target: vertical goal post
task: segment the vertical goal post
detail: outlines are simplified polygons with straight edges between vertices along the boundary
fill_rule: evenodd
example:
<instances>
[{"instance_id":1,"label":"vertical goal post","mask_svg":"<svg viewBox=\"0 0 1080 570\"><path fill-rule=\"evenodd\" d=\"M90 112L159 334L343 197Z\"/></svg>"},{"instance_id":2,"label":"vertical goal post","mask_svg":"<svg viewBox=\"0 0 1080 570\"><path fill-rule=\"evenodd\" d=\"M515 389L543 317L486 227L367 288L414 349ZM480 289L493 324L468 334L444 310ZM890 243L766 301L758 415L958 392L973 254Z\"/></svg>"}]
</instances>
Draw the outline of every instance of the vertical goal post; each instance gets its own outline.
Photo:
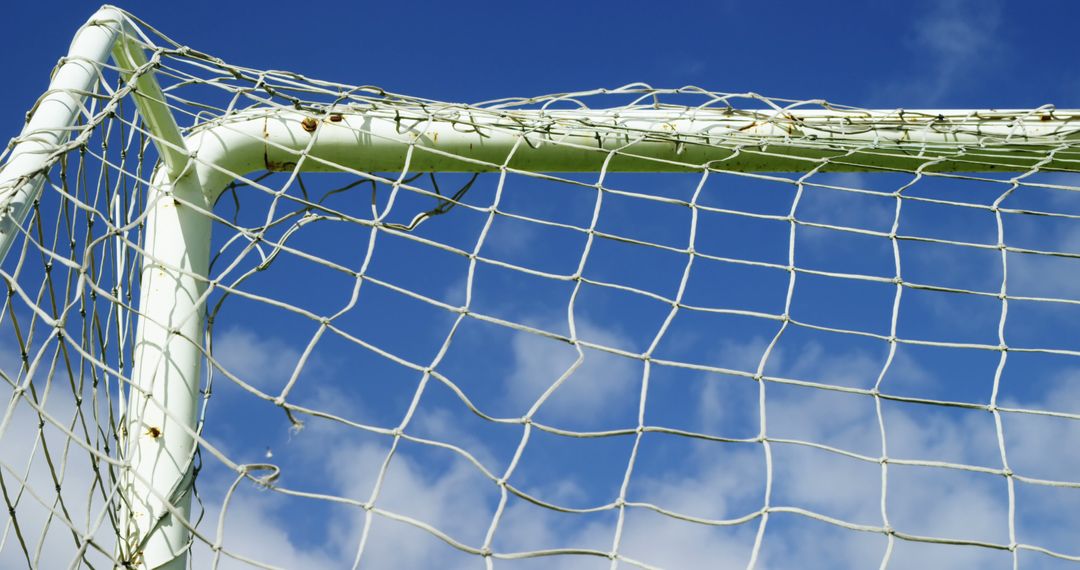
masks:
<instances>
[{"instance_id":1,"label":"vertical goal post","mask_svg":"<svg viewBox=\"0 0 1080 570\"><path fill-rule=\"evenodd\" d=\"M383 105L347 99L366 90L323 83L309 89L341 92L337 102L232 106L245 94L261 91L270 101L283 87L309 88L303 77L271 72L256 73L254 86L229 92L232 102L218 115L191 112L178 124L175 107L187 104L179 88L162 89L157 80L163 56L192 57L193 66L229 70L217 60L180 47L155 45L126 12L106 5L79 32L0 168L0 256L14 255L13 243L34 237L26 224L48 183L51 168L67 154L80 152L97 123L116 113L119 100L133 99L141 124L132 127L152 142L159 160L147 177L143 242L123 244L141 258L130 378L101 362L98 366L124 381L123 421L114 455L87 450L120 473L111 502L121 506L114 555L117 564L135 568L184 568L195 539L221 549L211 534L193 539L192 490L198 448L211 445L201 434L202 377L205 373L208 303L225 285L210 272L215 203L237 180L252 183L252 172L283 172L293 180L305 173L331 173L389 186L391 205L399 190L411 186L410 173L491 173L502 181L512 175L542 177L549 173L598 173L600 190L607 172L667 172L700 174L702 186L710 173L800 173L794 184L820 172L909 173L916 180L932 173L1017 173L1012 184L1037 171L1080 171L1080 112L1043 108L1028 110L866 110L833 106L820 101L786 102L749 95L724 96L689 87L673 94L698 96L699 103L689 106L659 102L661 93L638 85L610 91L629 95L633 102L614 108L574 108L577 98L605 94L605 90L537 101L509 101L477 106L391 98ZM5 423L33 381L35 366L28 366L13 391ZM240 465L220 457L243 477L272 486L259 464ZM60 332L76 314L67 310L62 316L41 314L42 322ZM419 191L447 209L461 201L435 191ZM394 225L376 215L370 226L406 234L413 228ZM771 507L765 505L750 564L754 564ZM100 93L107 70L123 76L110 93ZM1040 547L1018 545L1015 535L1003 549L1048 551ZM760 108L742 109L731 106L733 100L761 101ZM89 281L88 269L67 258L62 261ZM752 378L759 382L765 373L767 350ZM684 304L674 298L665 328ZM108 550L86 536L82 549ZM5 271L11 297L22 290ZM490 543L476 551L491 565ZM611 553L588 552L619 560L617 539ZM287 387L273 403L286 409ZM896 347L895 315L887 341ZM459 319L471 314L469 306L455 307ZM282 240L270 249L294 252ZM1074 555L1052 552L1056 558L1075 561ZM797 267L792 258L788 268L793 283ZM583 231L593 240L595 221ZM697 216L696 198L685 205ZM998 415L998 404L991 402L987 410ZM903 283L896 278L897 304ZM896 225L885 238L896 241ZM888 530L890 548L898 533ZM997 243L1004 260L1008 245ZM319 334L331 323L324 315ZM387 179L372 173L398 173ZM239 230L240 238L259 241ZM693 243L685 251L694 259Z\"/></svg>"}]
</instances>

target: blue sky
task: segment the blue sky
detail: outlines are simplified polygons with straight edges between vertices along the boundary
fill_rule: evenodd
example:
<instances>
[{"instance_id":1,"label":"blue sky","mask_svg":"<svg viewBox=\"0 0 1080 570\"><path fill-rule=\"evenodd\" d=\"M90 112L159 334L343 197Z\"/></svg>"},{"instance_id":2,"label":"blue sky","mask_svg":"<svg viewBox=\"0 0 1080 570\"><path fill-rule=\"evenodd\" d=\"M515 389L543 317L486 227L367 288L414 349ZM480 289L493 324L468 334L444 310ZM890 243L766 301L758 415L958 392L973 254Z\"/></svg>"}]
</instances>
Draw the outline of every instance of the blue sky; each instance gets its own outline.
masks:
<instances>
[{"instance_id":1,"label":"blue sky","mask_svg":"<svg viewBox=\"0 0 1080 570\"><path fill-rule=\"evenodd\" d=\"M254 68L295 70L318 78L353 84L372 83L399 92L445 100L472 102L502 97L580 90L642 81L659 86L694 84L719 92L754 91L775 97L818 98L866 107L1032 107L1051 102L1062 107L1079 107L1080 75L1070 64L1070 22L1078 9L1071 2L964 2L782 3L765 10L726 0L663 10L648 2L568 2L526 3L478 2L458 6L434 2L299 7L295 4L266 2L257 10L243 3L195 1L181 3L118 3L172 37L228 60ZM72 34L97 7L92 2L13 3L4 18L5 65L10 76L21 79L5 85L3 104L26 110L42 91L46 72L65 51ZM19 113L14 113L5 131L18 131Z\"/></svg>"},{"instance_id":2,"label":"blue sky","mask_svg":"<svg viewBox=\"0 0 1080 570\"><path fill-rule=\"evenodd\" d=\"M467 103L644 82L881 108L1080 108L1080 76L1070 35L1079 9L1069 2L1021 3L948 1L903 3L792 3L764 10L732 1L662 10L654 3L275 5L244 6L219 3L120 5L178 42L244 67L293 70L312 78L377 86L424 98ZM771 505L792 508L771 514L757 556L757 568L875 568L886 552L886 537L821 521L822 515L849 525L882 526L881 420L891 458L1000 469L1003 444L1013 471L1033 479L1080 481L1080 419L1004 413L1000 440L992 414L982 410L875 400L864 394L881 377L882 391L896 396L986 405L1001 357L997 351L902 344L891 361L881 339L794 326L779 336L761 372L769 376L854 390L825 390L784 382L766 383L765 409L754 375L780 324L774 318L683 310L657 342L652 358L699 367L650 366L644 425L720 438L753 439L767 415L769 436L771 443ZM524 445L522 425L488 421L469 410L453 386L478 410L494 418L519 418L579 357L572 345L471 317L462 322L431 379L334 334L318 340L289 401L368 426L394 428L418 400L405 433L466 451L403 440L393 457L376 506L428 524L470 548L484 544L500 495L485 471L499 478L520 454L508 482L538 501L587 512L563 513L511 496L494 531L492 549L506 553L565 547L611 550L634 436L571 438L535 429ZM568 181L596 182L596 175L574 174L557 183L510 176L498 206L505 212L570 226L566 229L499 216L485 238L473 282L472 312L567 336L570 298L579 339L636 355L653 343L671 306L625 290L587 285L573 298L573 282L534 274L570 275L580 262L597 193ZM1077 558L1080 489L1016 483L1016 514L1010 517L1004 477L971 470L893 464L889 469L885 510L894 529L913 535L1008 544L1011 518L1017 541ZM752 264L695 259L683 300L687 305L779 315L788 289L789 212L796 193L792 184L719 173L703 184L695 249ZM392 439L335 421L306 416L299 432L278 409L216 373L205 438L238 463L278 463L283 489L368 501ZM625 498L687 517L730 522L762 508L768 468L763 445L647 433L638 449ZM337 322L348 333L421 367L434 361L456 315L369 281L351 307L352 277L285 254L242 286L322 316L351 306ZM357 507L244 486L224 511L224 546L236 553L287 568L351 567L367 521ZM1000 253L955 243L996 244L998 220L985 208L906 200L898 232L932 240L902 243L903 276L911 282L996 294L1003 276ZM214 353L222 368L269 395L280 393L318 326L309 318L233 297L215 319ZM592 434L638 427L643 361L585 347L581 363L532 418L557 430ZM22 3L9 8L0 43L10 81L0 93L0 130L14 136L74 31L95 8ZM663 568L746 567L761 517L730 525L699 524L637 506L626 511L618 553ZM687 246L689 209L634 194L689 200L701 180L699 174L610 175L597 230L675 249ZM791 317L817 326L888 336L895 285L799 273L792 298ZM808 223L888 233L897 203L888 193L911 181L910 175L822 174L801 195L796 217ZM899 308L898 337L932 342L997 345L1001 305L996 298L907 288ZM405 236L381 233L371 254L370 277L451 305L464 305L468 265L463 257ZM1080 357L1012 352L999 377L999 405L1080 415ZM896 272L890 240L862 233L800 225L794 246L800 268L891 278ZM687 255L599 239L585 260L585 277L673 298ZM484 562L415 527L375 515L363 555L363 568L481 568ZM1075 304L1011 302L1005 332L1010 346L1080 350ZM1011 295L1080 300L1077 259L1008 254ZM476 245L497 187L491 175L480 178L459 207L409 235L468 251ZM1010 551L897 540L887 567L1014 567ZM1080 254L1080 226L1073 218L1008 215L1002 221L1009 246ZM291 238L290 244L356 270L368 250L368 228L313 225ZM907 195L987 207L1005 190L1003 185L929 178L913 186ZM1076 192L1022 186L1003 206L1080 215ZM206 454L200 485L207 519L199 529L213 536L231 474ZM264 220L269 199L247 188L238 212L226 196L217 213L251 228ZM497 568L603 568L605 557L560 556L495 562ZM52 530L43 541L45 565L69 564L70 538ZM1021 568L1073 568L1080 564L1024 550L1017 557ZM402 223L431 205L424 197L404 194L388 219ZM11 463L34 453L10 431L0 439L0 459ZM360 216L368 207L367 191L337 195L327 203ZM216 272L242 253L219 223L213 243L225 250ZM1036 174L1036 182L1076 187L1075 174ZM8 543L0 560L18 564L22 551ZM451 174L439 179L444 191L469 179ZM44 525L41 512L26 506L28 525ZM11 340L4 340L0 361L14 362ZM51 488L39 460L30 471ZM277 174L263 183L280 188L289 177ZM14 421L37 422L24 407ZM226 558L221 568L250 567ZM211 556L201 545L197 566Z\"/></svg>"}]
</instances>

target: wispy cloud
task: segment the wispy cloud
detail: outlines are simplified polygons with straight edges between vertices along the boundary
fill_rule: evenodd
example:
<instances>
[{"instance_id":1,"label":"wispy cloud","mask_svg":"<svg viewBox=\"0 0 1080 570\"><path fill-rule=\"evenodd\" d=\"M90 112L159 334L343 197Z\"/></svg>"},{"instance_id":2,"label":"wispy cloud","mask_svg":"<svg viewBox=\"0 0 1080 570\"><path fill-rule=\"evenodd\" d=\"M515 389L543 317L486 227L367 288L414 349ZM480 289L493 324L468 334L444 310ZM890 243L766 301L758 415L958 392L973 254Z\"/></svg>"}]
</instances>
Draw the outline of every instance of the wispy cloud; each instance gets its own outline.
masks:
<instances>
[{"instance_id":1,"label":"wispy cloud","mask_svg":"<svg viewBox=\"0 0 1080 570\"><path fill-rule=\"evenodd\" d=\"M1008 542L1009 513L1006 481L999 476L941 467L886 466L809 446L778 442L772 444L772 507L794 507L860 524L882 525L882 474L888 469L884 506L890 525L903 532L942 538ZM627 499L647 502L672 512L721 519L751 514L764 505L764 448L758 443L703 442L677 436L646 434L643 447L660 455L640 454ZM293 498L246 483L224 514L223 546L231 552L284 568L351 568L367 521L363 508L313 498L330 517L317 533L295 527L302 514ZM448 450L406 442L395 451L375 504L382 509L418 520L473 548L482 546L499 497L499 487L467 461ZM745 567L761 518L730 526L702 525L632 506L627 511L617 551L645 563L668 568ZM881 451L877 412L872 397L767 385L766 410L769 437L788 437L876 457ZM350 437L363 432L353 427L315 422L291 441L305 473L303 484L288 476L289 485L361 502L369 500L389 450L389 438L363 440ZM893 402L884 418L889 457L997 466L997 433L984 416L925 413L937 407ZM773 512L768 521L757 568L783 568L798 560L806 568L877 566L885 554L886 538L878 534L855 532L797 514ZM617 509L586 516L560 513L514 498L496 527L493 544L500 553L571 545L604 550L613 546L617 526ZM374 513L361 568L423 568L480 562L425 530ZM1005 416L1006 447L1012 468L1023 475L1067 477L1080 468L1075 457L1063 457L1057 471L1041 473L1030 471L1080 440L1080 426L1073 420ZM1022 486L1018 519L1021 540L1062 550L1070 544L1069 526L1058 520L1080 504L1035 494ZM774 366L792 376L858 378L875 375L879 363L855 354L829 354L813 346L795 353L789 348L772 354ZM897 540L889 568L974 567L1009 559L1011 553L973 547L943 547ZM71 534L24 497L19 521L33 538L49 527L41 548L44 567L67 567ZM606 367L579 370L586 382L559 413L596 414L628 386L604 383L614 372ZM545 350L522 342L518 371L522 402L527 402L560 375L567 363L527 357ZM208 509L200 531L214 537L225 485L234 476L208 457L200 489ZM1057 388L1032 401L1004 405L1075 410L1075 377L1059 377ZM703 383L687 404L687 413L715 414L713 421L752 421L726 416L728 403L707 392L714 383ZM275 353L297 354L289 345L234 334L237 350L258 362L272 361ZM67 462L64 494L84 498L93 481L86 460L76 453ZM0 445L0 460L18 466L33 451L30 437L6 437ZM535 568L591 568L607 560L591 557L561 556L536 559ZM760 339L721 348L755 368L765 342ZM575 502L590 491L570 484L545 495L556 503ZM435 413L425 416L425 431L454 433L453 417ZM482 439L464 432L453 437L480 457L488 453ZM30 481L41 491L52 484L40 460L31 468ZM196 567L209 567L213 555L206 543L195 544ZM22 556L18 548L4 548L0 562L15 567ZM231 363L238 370L273 376L266 369L239 360ZM88 511L73 500L72 518L81 530ZM14 419L18 425L36 425L36 415L22 409ZM219 569L250 567L226 556ZM617 335L598 327L589 333L599 340ZM991 440L990 449L971 445L978 435ZM557 467L564 459L554 455L546 460ZM678 453L663 438L678 439ZM1057 513L1050 519L1024 513Z\"/></svg>"},{"instance_id":2,"label":"wispy cloud","mask_svg":"<svg viewBox=\"0 0 1080 570\"><path fill-rule=\"evenodd\" d=\"M223 368L247 383L260 389L270 391L280 390L291 375L298 362L301 351L282 340L265 335L257 335L254 331L235 327L223 330L215 336L214 355Z\"/></svg>"},{"instance_id":3,"label":"wispy cloud","mask_svg":"<svg viewBox=\"0 0 1080 570\"><path fill-rule=\"evenodd\" d=\"M934 105L946 98L1000 51L996 40L1001 26L1000 5L994 0L945 0L931 3L932 9L921 18L915 20L914 28L907 35L905 45L911 57L917 61L917 66L908 76L895 79L884 88L878 97L891 102L908 101L910 105Z\"/></svg>"},{"instance_id":4,"label":"wispy cloud","mask_svg":"<svg viewBox=\"0 0 1080 570\"><path fill-rule=\"evenodd\" d=\"M579 359L578 352L569 344L529 334L515 336L513 343L514 367L510 375L506 390L506 397L525 412L566 374L570 373L541 406L540 413L545 417L564 422L572 419L576 425L593 426L610 415L629 399L637 401L635 386L639 386L643 368L639 361L585 348L579 364L574 368ZM629 344L622 335L579 317L576 324L580 337L601 345L617 347Z\"/></svg>"}]
</instances>

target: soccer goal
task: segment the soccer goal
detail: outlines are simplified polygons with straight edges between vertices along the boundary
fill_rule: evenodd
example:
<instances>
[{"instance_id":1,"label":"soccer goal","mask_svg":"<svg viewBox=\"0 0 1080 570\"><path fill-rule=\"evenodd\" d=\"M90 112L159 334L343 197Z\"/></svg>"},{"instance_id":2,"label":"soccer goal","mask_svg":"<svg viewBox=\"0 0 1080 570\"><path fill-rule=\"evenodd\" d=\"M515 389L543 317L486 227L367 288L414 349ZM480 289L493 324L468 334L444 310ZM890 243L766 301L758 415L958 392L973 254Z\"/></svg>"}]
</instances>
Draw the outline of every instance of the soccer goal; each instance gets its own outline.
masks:
<instances>
[{"instance_id":1,"label":"soccer goal","mask_svg":"<svg viewBox=\"0 0 1080 570\"><path fill-rule=\"evenodd\" d=\"M236 65L177 43L121 9L105 6L80 29L24 127L0 157L0 271L7 293L0 317L0 375L7 401L0 424L0 566L7 568L1080 568L1080 112L1045 107L1020 110L866 110L827 102L643 85L462 104Z\"/></svg>"}]
</instances>

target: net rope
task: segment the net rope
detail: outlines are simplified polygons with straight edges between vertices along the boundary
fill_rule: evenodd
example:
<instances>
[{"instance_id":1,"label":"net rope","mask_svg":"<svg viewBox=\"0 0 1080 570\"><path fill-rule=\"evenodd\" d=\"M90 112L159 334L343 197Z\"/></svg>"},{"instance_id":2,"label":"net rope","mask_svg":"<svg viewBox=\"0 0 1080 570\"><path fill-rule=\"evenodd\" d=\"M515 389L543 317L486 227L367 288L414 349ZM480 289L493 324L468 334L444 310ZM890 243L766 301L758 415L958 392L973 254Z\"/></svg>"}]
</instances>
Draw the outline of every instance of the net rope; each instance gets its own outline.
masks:
<instances>
[{"instance_id":1,"label":"net rope","mask_svg":"<svg viewBox=\"0 0 1080 570\"><path fill-rule=\"evenodd\" d=\"M845 177L828 172L860 152L888 154L890 148L862 140L828 142L834 152L793 175L739 172L720 162L687 165L683 173L632 176L608 168L624 151L599 148L604 166L591 175L536 172L510 166L541 126L521 122L515 112L650 109L733 110L780 122L794 109L858 112L835 104L643 85L459 104L237 66L176 43L136 19L150 63L137 74L154 72L185 135L257 109L299 112L330 122L339 113L375 112L418 123L453 116L462 130L504 129L519 140L502 162L482 162L486 173L366 172L343 166L333 174L304 173L305 154L286 167L239 176L213 209L180 200L214 220L205 337L191 340L204 352L194 493L192 567L287 567L301 558L274 559L243 543L243 515L271 503L288 534L274 537L350 567L391 567L376 543L398 528L456 566L516 567L514 563L676 568L629 530L634 516L648 512L692 537L700 529L731 529L741 566L761 568L791 564L800 553L783 544L804 524L873 540L873 566L907 568L901 549L942 545L1018 567L1080 566L1075 543L1043 541L1036 518L1066 533L1080 523L1067 509L1080 495L1077 472L1080 408L1051 397L1051 377L1065 377L1080 361L1075 322L1049 316L1014 327L1010 309L1066 313L1080 305L1080 290L1014 286L1056 263L1073 271L1080 259L1075 242L1041 243L1039 228L1078 223L1080 137L1070 130L1025 143L1039 156L1022 172L979 174L936 171L947 160L993 161L996 153L963 146L927 154L912 168L880 168ZM106 66L68 141L52 153L44 193L0 271L8 291L0 324L0 371L9 397L0 428L1 560L13 566L103 568L134 564L121 545L127 409L149 187L158 151L116 68ZM969 477L995 492L997 538L933 532L897 519L896 472ZM879 513L876 521L856 520L789 499L777 472L792 448L875 469L879 495L850 499ZM641 491L661 480L652 446L752 457L760 478L732 483L729 496L698 493L697 501L731 504L719 517L663 503L664 494ZM890 410L989 414L997 462L934 458L893 451L899 440ZM770 431L789 419L770 410L793 390L806 400L835 394L871 404L877 451ZM895 390L897 360L922 349L991 356L997 363L970 394ZM663 375L679 373L754 390L748 433L667 423L654 417L691 412L700 402ZM799 302L804 283L889 289L889 310L881 328L821 322ZM870 344L883 355L870 378L858 384L794 368L796 334L835 339L838 357ZM691 291L703 266L783 276L782 299L771 311ZM618 463L614 495L594 490L562 501L529 476L539 460L553 465ZM600 422L612 392L571 414L549 412L561 394L604 375L635 371L620 393L636 402L633 421ZM931 319L957 298L985 308L994 317L991 340L905 333L905 323ZM872 241L892 268L886 273L808 263L808 236ZM430 497L443 472L464 473L484 487L480 504L403 509L397 480L420 479L411 492ZM784 257L738 255L706 238L717 233L715 219L786 234ZM905 260L917 247L951 251L967 261L997 257L993 287L949 277L946 260L912 276ZM806 208L810 196L888 204L888 221L876 226ZM1014 417L1047 422L1045 467L1015 461L1018 441L1009 437ZM930 209L956 216L960 229L972 215L992 217L996 235L985 242L931 230L954 225L944 213L924 229L904 221ZM823 142L793 134L778 141L733 132L722 144L740 153L783 156L785 147L819 148ZM787 211L765 211L715 197L739 186L781 189ZM679 347L693 334L735 338L738 365ZM564 532L534 530L515 514L529 508L584 521ZM618 442L625 455L561 459L560 446L578 442ZM505 355L504 345L573 351L568 367L537 362L522 372L528 351ZM898 111L865 127L894 133L928 128L915 112ZM529 401L495 398L505 385L544 372L545 384ZM478 284L494 272L537 285L487 303L492 286ZM1061 114L1050 106L995 116L1022 133L1025 124ZM626 149L643 140L688 144L678 133L625 131ZM531 533L562 539L560 544L516 549L510 537ZM432 418L453 408L466 416L439 438ZM411 258L410 251L460 264L453 274ZM566 129L618 130L583 119L552 119ZM730 324L688 330L682 323L692 317ZM1041 490L1056 492L1057 511L1030 497ZM683 222L649 233L669 221L651 211L679 211ZM1026 370L1023 358L1052 360L1056 369ZM967 132L984 117L933 127ZM561 304L544 305L544 286L564 294ZM396 301L412 308L395 317L378 308ZM607 262L638 277L604 276ZM663 270L648 265L652 255L676 260ZM602 534L607 544L583 546L582 536ZM554 208L520 208L522 195ZM848 254L833 241L828 258L843 261ZM753 242L767 239L751 232L727 239ZM565 204L543 194L547 189L573 197ZM604 257L610 247L630 248L624 256ZM494 127L476 117L500 117L506 126ZM359 401L385 390L386 402ZM342 482L364 480L363 494ZM639 328L625 333L620 314ZM331 295L321 280L345 287ZM410 142L410 158L427 143ZM355 414L336 403L357 402ZM462 529L456 516L480 528Z\"/></svg>"}]
</instances>

